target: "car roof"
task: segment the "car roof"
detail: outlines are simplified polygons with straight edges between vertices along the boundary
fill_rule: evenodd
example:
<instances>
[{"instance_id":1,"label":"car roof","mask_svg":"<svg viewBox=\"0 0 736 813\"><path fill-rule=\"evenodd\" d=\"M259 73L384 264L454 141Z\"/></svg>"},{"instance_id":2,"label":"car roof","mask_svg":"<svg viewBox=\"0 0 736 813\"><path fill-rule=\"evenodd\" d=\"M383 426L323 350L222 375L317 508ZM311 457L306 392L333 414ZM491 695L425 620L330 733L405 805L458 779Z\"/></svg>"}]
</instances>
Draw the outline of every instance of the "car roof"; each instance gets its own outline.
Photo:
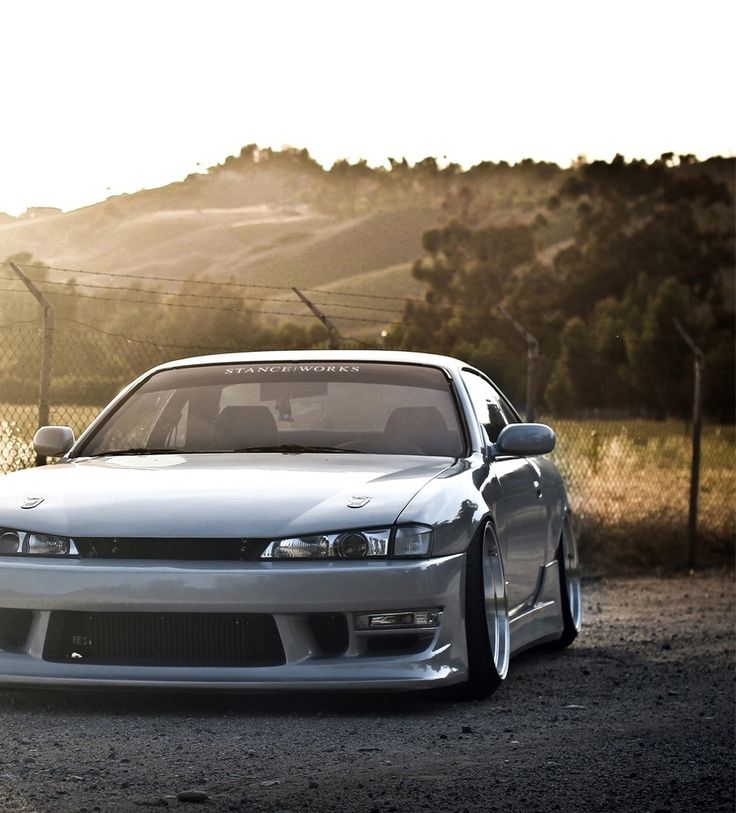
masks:
<instances>
[{"instance_id":1,"label":"car roof","mask_svg":"<svg viewBox=\"0 0 736 813\"><path fill-rule=\"evenodd\" d=\"M471 366L453 357L427 353L383 350L274 350L265 351L219 354L185 358L170 361L154 367L149 372L183 367L216 364L256 364L280 362L300 363L309 362L382 362L412 364L440 367L448 371L454 371Z\"/></svg>"}]
</instances>

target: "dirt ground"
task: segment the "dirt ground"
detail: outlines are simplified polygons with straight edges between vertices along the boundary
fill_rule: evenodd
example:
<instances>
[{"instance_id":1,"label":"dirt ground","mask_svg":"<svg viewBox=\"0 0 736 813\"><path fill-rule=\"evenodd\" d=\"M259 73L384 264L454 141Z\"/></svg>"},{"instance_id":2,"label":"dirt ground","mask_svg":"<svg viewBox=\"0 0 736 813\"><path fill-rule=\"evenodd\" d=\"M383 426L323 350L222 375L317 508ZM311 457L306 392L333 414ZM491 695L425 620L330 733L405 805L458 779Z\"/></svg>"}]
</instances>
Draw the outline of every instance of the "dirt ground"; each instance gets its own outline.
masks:
<instances>
[{"instance_id":1,"label":"dirt ground","mask_svg":"<svg viewBox=\"0 0 736 813\"><path fill-rule=\"evenodd\" d=\"M420 695L307 695L228 696L0 691L0 812L38 811L219 810L228 811L361 811L379 813L401 811L729 811L735 810L735 617L733 573L717 573L660 580L645 578L586 583L584 630L578 640L564 653L529 652L513 660L506 684L489 700L467 704Z\"/></svg>"}]
</instances>

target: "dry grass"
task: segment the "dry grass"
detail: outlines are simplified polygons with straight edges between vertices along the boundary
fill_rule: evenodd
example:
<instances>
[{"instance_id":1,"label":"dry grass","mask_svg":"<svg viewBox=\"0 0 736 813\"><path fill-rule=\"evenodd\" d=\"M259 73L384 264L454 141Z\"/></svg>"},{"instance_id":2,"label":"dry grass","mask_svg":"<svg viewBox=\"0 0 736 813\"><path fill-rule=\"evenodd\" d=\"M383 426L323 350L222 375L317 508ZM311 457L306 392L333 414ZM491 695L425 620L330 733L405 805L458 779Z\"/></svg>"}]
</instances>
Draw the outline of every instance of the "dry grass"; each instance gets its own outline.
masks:
<instances>
[{"instance_id":1,"label":"dry grass","mask_svg":"<svg viewBox=\"0 0 736 813\"><path fill-rule=\"evenodd\" d=\"M559 443L555 456L566 478L581 537L590 567L608 572L657 567L676 569L686 564L687 528L690 486L691 437L682 423L638 421L554 421ZM703 430L698 511L698 564L716 566L733 565L736 518L736 501L734 427L708 426Z\"/></svg>"}]
</instances>

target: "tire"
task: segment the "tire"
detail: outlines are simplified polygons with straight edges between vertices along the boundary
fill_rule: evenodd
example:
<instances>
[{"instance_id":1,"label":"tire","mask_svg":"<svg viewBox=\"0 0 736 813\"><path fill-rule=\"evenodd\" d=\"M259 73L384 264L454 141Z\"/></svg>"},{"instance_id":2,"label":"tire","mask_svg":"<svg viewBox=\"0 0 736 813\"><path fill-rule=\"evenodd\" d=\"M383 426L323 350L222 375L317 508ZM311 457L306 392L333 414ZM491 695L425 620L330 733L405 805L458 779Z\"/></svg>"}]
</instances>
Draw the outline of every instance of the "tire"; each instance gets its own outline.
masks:
<instances>
[{"instance_id":1,"label":"tire","mask_svg":"<svg viewBox=\"0 0 736 813\"><path fill-rule=\"evenodd\" d=\"M577 544L571 525L569 517L565 517L557 556L560 585L561 613L563 624L563 633L559 640L549 646L553 649L563 649L569 646L578 636L582 622L582 598L578 551Z\"/></svg>"},{"instance_id":2,"label":"tire","mask_svg":"<svg viewBox=\"0 0 736 813\"><path fill-rule=\"evenodd\" d=\"M469 673L467 682L459 689L462 699L482 699L495 691L507 674L510 652L510 634L505 577L497 536L492 526L488 523L468 549L466 570L465 623Z\"/></svg>"}]
</instances>

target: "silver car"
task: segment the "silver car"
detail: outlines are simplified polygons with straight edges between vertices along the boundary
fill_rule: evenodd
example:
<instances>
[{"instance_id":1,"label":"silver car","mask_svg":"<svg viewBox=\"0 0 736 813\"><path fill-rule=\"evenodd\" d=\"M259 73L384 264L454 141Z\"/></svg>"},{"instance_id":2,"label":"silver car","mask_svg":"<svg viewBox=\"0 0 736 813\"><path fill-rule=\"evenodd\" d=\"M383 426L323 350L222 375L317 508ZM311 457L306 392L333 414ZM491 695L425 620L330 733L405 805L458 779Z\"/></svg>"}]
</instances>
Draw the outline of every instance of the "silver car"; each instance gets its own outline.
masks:
<instances>
[{"instance_id":1,"label":"silver car","mask_svg":"<svg viewBox=\"0 0 736 813\"><path fill-rule=\"evenodd\" d=\"M304 351L221 355L173 361L145 373L120 393L76 441L69 427L42 427L33 439L39 454L60 458L56 464L7 475L0 479L0 683L21 686L155 687L248 690L303 689L400 690L445 687L472 699L490 694L506 676L511 655L541 644L562 649L576 639L582 619L577 551L564 484L554 464L543 456L554 448L555 436L546 425L525 423L488 377L458 359L417 353Z\"/></svg>"}]
</instances>

